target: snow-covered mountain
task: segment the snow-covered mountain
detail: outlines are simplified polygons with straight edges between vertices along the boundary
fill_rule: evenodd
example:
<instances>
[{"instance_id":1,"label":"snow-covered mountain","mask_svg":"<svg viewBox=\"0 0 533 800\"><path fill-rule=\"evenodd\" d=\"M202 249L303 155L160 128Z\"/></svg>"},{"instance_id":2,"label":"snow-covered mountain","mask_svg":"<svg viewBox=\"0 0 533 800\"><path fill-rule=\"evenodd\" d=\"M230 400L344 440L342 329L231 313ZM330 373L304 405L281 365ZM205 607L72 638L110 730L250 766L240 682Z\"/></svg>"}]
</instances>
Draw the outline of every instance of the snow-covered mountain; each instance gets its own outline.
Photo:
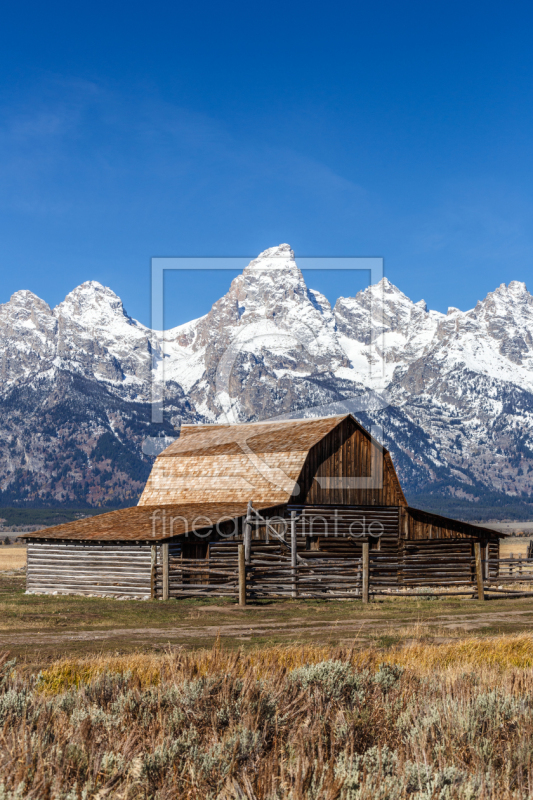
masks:
<instances>
[{"instance_id":1,"label":"snow-covered mountain","mask_svg":"<svg viewBox=\"0 0 533 800\"><path fill-rule=\"evenodd\" d=\"M1 373L0 482L2 502L90 504L132 502L142 486L151 463L141 449L147 435L174 435L178 421L253 420L282 415L322 415L350 408L367 425L380 424L409 496L435 503L489 505L527 504L533 485L533 298L522 283L503 284L467 313L451 307L446 314L428 310L424 301L413 302L386 279L353 297L339 298L333 309L324 296L307 287L288 244L264 251L253 260L206 316L165 332L153 332L127 315L118 296L94 281L77 286L54 310L29 291L18 291L0 310ZM164 422L158 426L151 422L152 377L164 390Z\"/></svg>"}]
</instances>

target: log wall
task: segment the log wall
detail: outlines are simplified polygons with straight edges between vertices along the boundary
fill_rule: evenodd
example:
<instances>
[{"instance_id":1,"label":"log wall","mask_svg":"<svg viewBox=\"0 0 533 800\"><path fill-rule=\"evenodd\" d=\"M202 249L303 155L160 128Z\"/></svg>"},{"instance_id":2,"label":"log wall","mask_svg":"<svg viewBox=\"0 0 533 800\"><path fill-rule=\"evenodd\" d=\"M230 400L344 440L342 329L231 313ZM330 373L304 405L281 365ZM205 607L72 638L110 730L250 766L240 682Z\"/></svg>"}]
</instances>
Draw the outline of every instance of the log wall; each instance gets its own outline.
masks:
<instances>
[{"instance_id":1,"label":"log wall","mask_svg":"<svg viewBox=\"0 0 533 800\"><path fill-rule=\"evenodd\" d=\"M404 541L399 563L398 583L406 587L413 586L444 586L449 585L472 584L476 578L473 569L473 555L472 542L465 539L421 539L414 541Z\"/></svg>"},{"instance_id":2,"label":"log wall","mask_svg":"<svg viewBox=\"0 0 533 800\"><path fill-rule=\"evenodd\" d=\"M64 593L139 597L150 597L151 553L150 544L81 542L37 541L29 540L27 548L27 591L49 593L55 592Z\"/></svg>"}]
</instances>

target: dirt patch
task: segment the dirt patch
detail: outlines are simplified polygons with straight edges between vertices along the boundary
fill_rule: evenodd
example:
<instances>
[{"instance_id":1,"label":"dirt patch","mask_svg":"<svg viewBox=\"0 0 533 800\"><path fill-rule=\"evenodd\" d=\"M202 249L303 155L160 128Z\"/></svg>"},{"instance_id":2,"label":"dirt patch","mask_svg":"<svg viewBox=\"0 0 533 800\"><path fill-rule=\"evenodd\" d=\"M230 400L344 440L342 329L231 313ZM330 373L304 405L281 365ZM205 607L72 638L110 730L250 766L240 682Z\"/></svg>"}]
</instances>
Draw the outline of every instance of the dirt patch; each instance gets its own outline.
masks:
<instances>
[{"instance_id":1,"label":"dirt patch","mask_svg":"<svg viewBox=\"0 0 533 800\"><path fill-rule=\"evenodd\" d=\"M232 598L188 599L157 602L116 601L112 599L77 596L24 595L24 574L3 571L0 575L0 648L32 663L45 663L62 655L144 651L170 646L187 648L208 647L218 638L228 647L300 643L373 645L385 649L393 642L399 643L414 639L427 641L450 640L469 632L483 637L490 633L531 631L533 619L533 598L496 598L483 603L476 600L443 595L413 597L383 596L366 605L356 600L264 600L240 608Z\"/></svg>"},{"instance_id":2,"label":"dirt patch","mask_svg":"<svg viewBox=\"0 0 533 800\"><path fill-rule=\"evenodd\" d=\"M318 623L296 617L292 620L285 622L276 619L200 626L192 625L182 625L178 627L155 628L151 627L77 631L38 630L31 633L31 644L36 645L45 644L59 646L72 642L89 642L95 644L100 642L125 640L146 644L164 641L187 644L192 640L208 643L220 638L225 640L236 639L265 639L273 641L328 641L332 638L338 638L363 641L378 636L380 631L391 630L391 619L377 620L371 617L358 619L353 621L341 620ZM498 623L505 625L513 624L530 629L533 610L525 610L494 614L478 614L459 619L444 615L435 615L425 623L425 630L458 630L470 632L494 627ZM28 644L28 633L0 633L0 648ZM415 633L420 626L420 619L405 626L402 632L407 635Z\"/></svg>"}]
</instances>

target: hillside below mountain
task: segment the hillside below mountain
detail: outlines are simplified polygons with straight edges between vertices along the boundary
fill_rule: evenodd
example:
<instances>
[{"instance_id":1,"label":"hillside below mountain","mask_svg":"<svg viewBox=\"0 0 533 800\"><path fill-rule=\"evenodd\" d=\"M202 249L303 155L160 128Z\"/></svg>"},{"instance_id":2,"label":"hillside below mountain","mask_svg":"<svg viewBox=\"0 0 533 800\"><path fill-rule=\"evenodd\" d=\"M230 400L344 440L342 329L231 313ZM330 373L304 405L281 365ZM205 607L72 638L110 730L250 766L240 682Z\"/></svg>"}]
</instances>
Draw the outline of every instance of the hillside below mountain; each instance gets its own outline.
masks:
<instances>
[{"instance_id":1,"label":"hillside below mountain","mask_svg":"<svg viewBox=\"0 0 533 800\"><path fill-rule=\"evenodd\" d=\"M76 288L54 310L29 291L18 291L0 309L0 503L4 506L93 507L135 504L148 475L159 437L165 442L178 435L180 423L255 421L275 417L315 416L350 411L379 436L391 453L410 503L469 518L531 516L530 498L533 488L533 299L522 282L503 284L468 312L450 308L446 314L428 310L424 301L413 302L386 279L352 297L339 297L334 307L318 292L308 287L288 245L279 245L254 258L204 317L164 332L154 332L128 316L119 297L93 280ZM152 423L152 380L165 389L163 423Z\"/></svg>"}]
</instances>

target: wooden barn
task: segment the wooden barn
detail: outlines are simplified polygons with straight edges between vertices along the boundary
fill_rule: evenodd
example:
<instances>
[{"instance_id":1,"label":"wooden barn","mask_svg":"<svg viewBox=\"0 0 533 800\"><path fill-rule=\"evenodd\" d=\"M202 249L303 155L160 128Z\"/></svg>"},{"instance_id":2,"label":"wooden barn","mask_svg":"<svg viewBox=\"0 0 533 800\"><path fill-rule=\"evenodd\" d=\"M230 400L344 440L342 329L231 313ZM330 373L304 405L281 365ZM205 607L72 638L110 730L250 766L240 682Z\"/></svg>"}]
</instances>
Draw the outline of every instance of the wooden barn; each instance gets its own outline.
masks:
<instances>
[{"instance_id":1,"label":"wooden barn","mask_svg":"<svg viewBox=\"0 0 533 800\"><path fill-rule=\"evenodd\" d=\"M244 555L246 591L249 597L285 596L360 597L371 591L392 591L427 586L471 587L480 574L486 580L496 576L500 533L408 507L389 453L350 415L317 419L280 421L235 425L183 426L180 437L157 458L138 506L46 529L25 536L28 546L27 591L164 599L207 594L237 596L239 589L239 544Z\"/></svg>"}]
</instances>

